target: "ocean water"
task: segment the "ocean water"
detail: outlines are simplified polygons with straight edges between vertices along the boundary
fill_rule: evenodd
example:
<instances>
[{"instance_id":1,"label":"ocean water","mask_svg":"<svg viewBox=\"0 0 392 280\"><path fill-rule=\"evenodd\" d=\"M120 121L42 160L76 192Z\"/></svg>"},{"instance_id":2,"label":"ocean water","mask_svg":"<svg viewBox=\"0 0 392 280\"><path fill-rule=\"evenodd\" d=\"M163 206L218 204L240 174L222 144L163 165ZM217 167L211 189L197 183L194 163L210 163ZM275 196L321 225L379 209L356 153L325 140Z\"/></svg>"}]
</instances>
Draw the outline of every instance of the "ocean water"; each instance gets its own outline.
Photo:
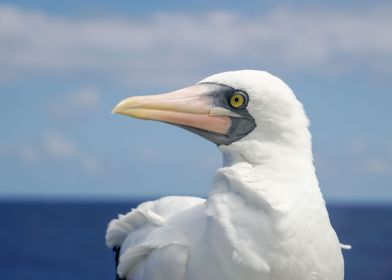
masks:
<instances>
[{"instance_id":1,"label":"ocean water","mask_svg":"<svg viewBox=\"0 0 392 280\"><path fill-rule=\"evenodd\" d=\"M114 255L105 245L104 237L107 223L119 213L124 213L141 202L136 200L128 203L122 202L58 202L0 201L0 279L25 280L51 280L70 279L74 280L103 279L114 279ZM346 280L392 280L392 207L349 205L332 205L329 210L332 222L342 242L352 244L352 250L344 251L346 266Z\"/></svg>"}]
</instances>

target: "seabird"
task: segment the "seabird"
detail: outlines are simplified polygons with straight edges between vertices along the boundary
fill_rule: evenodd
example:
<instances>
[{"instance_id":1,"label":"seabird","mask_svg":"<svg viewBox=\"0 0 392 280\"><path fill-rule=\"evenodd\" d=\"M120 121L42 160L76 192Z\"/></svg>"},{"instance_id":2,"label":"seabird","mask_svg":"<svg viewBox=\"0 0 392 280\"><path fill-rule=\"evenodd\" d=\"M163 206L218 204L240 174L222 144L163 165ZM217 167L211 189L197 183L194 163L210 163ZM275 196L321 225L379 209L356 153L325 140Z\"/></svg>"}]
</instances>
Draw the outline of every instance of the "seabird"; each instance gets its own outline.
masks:
<instances>
[{"instance_id":1,"label":"seabird","mask_svg":"<svg viewBox=\"0 0 392 280\"><path fill-rule=\"evenodd\" d=\"M150 96L131 97L121 101L112 112L142 119L160 121L178 126L197 134L216 144L223 154L223 167L217 170L208 199L183 196L171 196L143 203L125 215L121 215L109 223L106 236L106 244L116 251L118 262L117 279L149 280L254 280L340 280L344 278L344 264L341 245L331 224L322 194L320 190L313 163L309 122L302 105L288 86L280 79L264 71L243 70L220 73L209 77L192 86L169 93Z\"/></svg>"}]
</instances>

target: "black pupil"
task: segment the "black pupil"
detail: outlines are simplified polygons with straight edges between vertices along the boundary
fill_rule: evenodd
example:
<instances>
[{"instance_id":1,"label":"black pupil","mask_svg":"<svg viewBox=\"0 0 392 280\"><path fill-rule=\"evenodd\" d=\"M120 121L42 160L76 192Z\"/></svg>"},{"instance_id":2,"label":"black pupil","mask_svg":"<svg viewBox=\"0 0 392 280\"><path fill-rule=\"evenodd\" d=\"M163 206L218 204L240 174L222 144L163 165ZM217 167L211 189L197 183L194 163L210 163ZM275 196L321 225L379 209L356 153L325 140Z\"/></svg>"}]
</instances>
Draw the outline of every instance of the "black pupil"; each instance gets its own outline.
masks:
<instances>
[{"instance_id":1,"label":"black pupil","mask_svg":"<svg viewBox=\"0 0 392 280\"><path fill-rule=\"evenodd\" d=\"M235 102L238 102L239 100L239 98L237 97L235 97Z\"/></svg>"}]
</instances>

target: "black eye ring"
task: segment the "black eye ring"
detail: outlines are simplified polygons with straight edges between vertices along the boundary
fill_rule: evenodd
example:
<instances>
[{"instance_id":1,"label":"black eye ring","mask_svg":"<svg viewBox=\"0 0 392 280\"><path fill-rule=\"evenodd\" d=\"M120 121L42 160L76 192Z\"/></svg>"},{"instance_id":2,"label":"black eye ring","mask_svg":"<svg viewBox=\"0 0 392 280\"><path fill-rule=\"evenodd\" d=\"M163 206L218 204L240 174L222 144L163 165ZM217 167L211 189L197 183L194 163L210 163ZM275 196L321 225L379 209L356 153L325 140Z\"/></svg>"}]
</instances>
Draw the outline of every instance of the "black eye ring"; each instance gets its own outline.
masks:
<instances>
[{"instance_id":1,"label":"black eye ring","mask_svg":"<svg viewBox=\"0 0 392 280\"><path fill-rule=\"evenodd\" d=\"M238 90L234 91L228 96L228 103L230 107L239 110L244 108L247 106L249 98L248 99L248 95L245 92Z\"/></svg>"}]
</instances>

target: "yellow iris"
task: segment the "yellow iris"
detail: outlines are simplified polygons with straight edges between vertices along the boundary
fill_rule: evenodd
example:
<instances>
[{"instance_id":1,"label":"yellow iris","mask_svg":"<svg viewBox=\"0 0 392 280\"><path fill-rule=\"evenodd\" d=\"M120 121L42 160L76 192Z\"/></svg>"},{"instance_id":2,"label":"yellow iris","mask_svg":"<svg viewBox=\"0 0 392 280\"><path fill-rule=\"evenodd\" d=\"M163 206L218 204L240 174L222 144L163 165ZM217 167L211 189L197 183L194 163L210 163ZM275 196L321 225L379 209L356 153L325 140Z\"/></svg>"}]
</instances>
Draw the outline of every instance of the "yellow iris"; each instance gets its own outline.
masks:
<instances>
[{"instance_id":1,"label":"yellow iris","mask_svg":"<svg viewBox=\"0 0 392 280\"><path fill-rule=\"evenodd\" d=\"M239 93L234 93L230 98L229 103L230 101L230 105L234 108L238 108L242 106L245 102L245 99L243 95Z\"/></svg>"}]
</instances>

